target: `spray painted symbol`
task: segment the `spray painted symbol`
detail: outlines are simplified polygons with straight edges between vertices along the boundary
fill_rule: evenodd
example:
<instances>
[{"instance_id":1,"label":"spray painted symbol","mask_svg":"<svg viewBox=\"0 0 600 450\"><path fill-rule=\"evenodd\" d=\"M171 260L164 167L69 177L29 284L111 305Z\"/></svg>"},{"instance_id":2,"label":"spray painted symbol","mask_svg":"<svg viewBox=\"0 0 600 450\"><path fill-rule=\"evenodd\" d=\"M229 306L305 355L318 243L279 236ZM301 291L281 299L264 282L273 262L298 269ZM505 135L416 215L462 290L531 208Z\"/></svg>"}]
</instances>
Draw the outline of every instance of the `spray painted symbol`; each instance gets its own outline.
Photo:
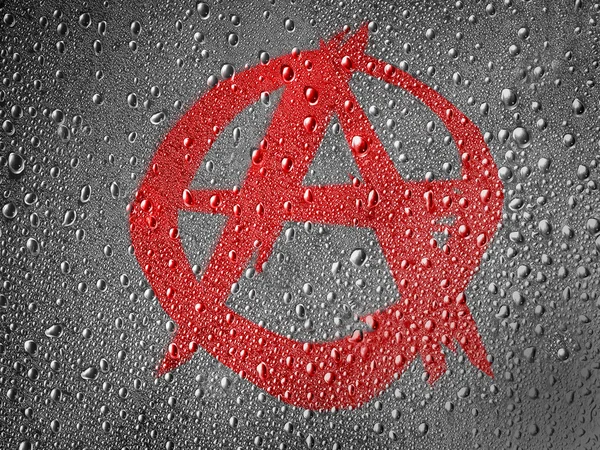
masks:
<instances>
[{"instance_id":1,"label":"spray painted symbol","mask_svg":"<svg viewBox=\"0 0 600 450\"><path fill-rule=\"evenodd\" d=\"M131 206L130 229L136 257L164 309L179 327L157 374L162 375L190 359L199 347L260 388L290 404L309 409L356 408L382 391L420 354L431 384L447 370L442 345L454 350L457 341L472 363L487 374L492 374L486 352L463 294L501 218L503 195L497 169L479 130L466 116L434 90L397 68L363 53L369 35L365 26L350 37L346 29L315 51L295 52L242 72L212 88L180 119L159 147ZM400 295L398 303L362 318L371 331L330 342L307 343L289 339L253 323L226 306L232 283L236 283L254 257L259 272L287 220L370 228L375 232ZM444 122L459 150L462 166L460 180L412 182L401 178L348 85L353 71L359 71L398 87L415 96ZM202 160L225 126L264 93L285 87L272 120L240 188L229 190L188 190ZM338 117L363 181L345 185L306 187L301 184L334 113ZM227 215L227 222L200 281L193 273L178 236L178 212L182 210ZM451 235L447 243L440 248L432 238L432 232L445 230ZM452 225L441 225L439 220L452 215L457 219Z\"/></svg>"}]
</instances>

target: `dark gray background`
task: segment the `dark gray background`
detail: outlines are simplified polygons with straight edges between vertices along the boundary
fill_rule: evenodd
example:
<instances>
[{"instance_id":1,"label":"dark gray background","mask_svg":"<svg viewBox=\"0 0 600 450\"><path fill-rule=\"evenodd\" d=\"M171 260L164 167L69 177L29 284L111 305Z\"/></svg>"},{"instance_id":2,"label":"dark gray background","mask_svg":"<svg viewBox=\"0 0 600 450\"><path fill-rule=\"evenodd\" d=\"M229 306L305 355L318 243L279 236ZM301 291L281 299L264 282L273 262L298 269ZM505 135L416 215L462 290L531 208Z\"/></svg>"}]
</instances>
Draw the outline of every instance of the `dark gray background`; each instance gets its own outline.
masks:
<instances>
[{"instance_id":1,"label":"dark gray background","mask_svg":"<svg viewBox=\"0 0 600 450\"><path fill-rule=\"evenodd\" d=\"M598 323L599 290L600 204L598 189L598 5L590 1L397 2L283 1L265 2L208 2L208 10L192 1L125 3L1 2L0 179L3 213L0 219L0 319L0 447L9 449L86 448L272 448L594 449L600 447ZM161 138L229 63L238 71L258 63L261 51L273 58L297 48L314 48L347 25L354 29L366 21L372 21L368 52L403 68L440 91L480 127L501 170L506 199L502 226L468 289L468 301L488 351L493 357L494 380L480 374L460 352L448 356L449 372L431 388L423 379L423 367L418 360L382 395L356 411L318 413L285 406L201 352L171 375L157 380L153 374L175 328L152 293L130 249L127 207ZM258 323L299 340L320 340L348 334L358 326L355 316L388 304L398 296L378 245L370 231L289 223L262 275L244 277L227 304ZM448 134L428 110L403 93L360 74L353 77L352 87L401 173L411 179L456 177L459 169L455 145L443 140ZM231 186L242 181L250 155L277 103L278 93L271 94L270 105L259 103L239 116L207 156L213 172L200 168L196 186ZM333 126L328 133L305 183L344 182L348 172L356 171L345 142ZM179 222L189 260L200 272L223 222L217 217L183 214ZM369 256L363 267L353 267L349 256L354 248L363 248Z\"/></svg>"}]
</instances>

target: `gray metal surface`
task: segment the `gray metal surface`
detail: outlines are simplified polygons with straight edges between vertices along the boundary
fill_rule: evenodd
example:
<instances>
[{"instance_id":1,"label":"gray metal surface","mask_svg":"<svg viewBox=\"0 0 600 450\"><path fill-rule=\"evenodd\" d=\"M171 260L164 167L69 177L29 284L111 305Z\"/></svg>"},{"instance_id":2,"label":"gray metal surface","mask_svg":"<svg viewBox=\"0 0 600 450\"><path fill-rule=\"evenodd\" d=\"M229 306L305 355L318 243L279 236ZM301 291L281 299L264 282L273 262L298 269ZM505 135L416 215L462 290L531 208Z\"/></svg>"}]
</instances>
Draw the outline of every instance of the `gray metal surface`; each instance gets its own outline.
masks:
<instances>
[{"instance_id":1,"label":"gray metal surface","mask_svg":"<svg viewBox=\"0 0 600 450\"><path fill-rule=\"evenodd\" d=\"M600 243L598 45L599 4L589 1L396 2L312 1L266 2L144 2L139 4L7 1L0 4L0 123L0 190L2 197L0 224L0 447L5 449L92 448L210 449L215 448L361 449L368 448L600 449L599 384ZM353 29L371 20L368 52L405 70L432 86L461 110L484 132L505 186L503 223L470 285L466 296L488 353L493 356L493 380L472 366L461 351L448 355L448 372L432 387L424 380L422 362L418 360L378 398L356 410L317 412L290 407L253 386L199 349L191 361L159 380L154 375L175 328L156 300L131 250L127 208L163 135L230 63L237 71L258 64L262 51L274 58L298 48L310 50L348 25ZM370 231L290 223L279 239L263 274L243 278L227 303L239 313L275 331L304 341L333 339L357 328L356 316L387 305L397 294L378 243ZM413 179L457 177L459 165L456 149L430 111L396 89L355 74L351 86L402 176ZM274 95L240 115L212 150L196 179L198 186L230 187L239 181L279 99ZM354 163L336 127L329 130L305 183L344 182ZM200 271L223 224L218 218L188 213L180 215L180 229L187 255ZM355 268L349 257L359 247L369 255L365 264Z\"/></svg>"}]
</instances>

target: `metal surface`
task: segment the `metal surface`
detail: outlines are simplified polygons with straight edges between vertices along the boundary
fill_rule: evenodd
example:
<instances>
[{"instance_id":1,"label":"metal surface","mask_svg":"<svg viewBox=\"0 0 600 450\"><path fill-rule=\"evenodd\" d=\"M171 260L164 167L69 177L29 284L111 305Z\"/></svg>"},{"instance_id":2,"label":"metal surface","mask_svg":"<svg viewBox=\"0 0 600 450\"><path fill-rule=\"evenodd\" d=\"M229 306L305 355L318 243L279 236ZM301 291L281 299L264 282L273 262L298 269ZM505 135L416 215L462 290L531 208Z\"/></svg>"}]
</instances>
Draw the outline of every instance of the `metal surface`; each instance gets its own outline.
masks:
<instances>
[{"instance_id":1,"label":"metal surface","mask_svg":"<svg viewBox=\"0 0 600 450\"><path fill-rule=\"evenodd\" d=\"M2 448L203 448L436 448L594 449L600 447L598 326L600 233L598 97L598 5L591 2L509 1L488 2L195 2L66 4L59 2L4 2L1 9L0 159L2 203L0 222L0 310L3 334L0 343L0 443ZM316 50L345 27L357 30L368 22L367 54L392 64L437 90L482 131L505 189L501 223L466 291L467 303L490 361L493 379L474 366L462 350L446 351L447 371L433 384L428 383L424 365L418 357L382 393L358 408L322 411L293 407L256 387L200 348L189 361L162 377L155 376L178 325L165 313L134 253L130 236L130 208L158 147L177 122L218 80L297 50ZM262 273L243 275L226 305L258 325L300 341L322 342L349 336L357 329L370 330L357 319L387 306L399 295L379 243L372 229L286 222ZM407 93L366 75L355 73L349 85L399 173L407 180L456 180L463 165L449 132L431 110ZM278 90L239 114L208 151L195 177L195 188L231 188L244 180L253 150L257 148L284 93ZM360 174L337 117L327 130L303 183L310 185L345 183L348 173ZM196 273L202 274L225 222L223 216L188 213L179 215L179 230L186 255ZM355 249L363 249L368 259L360 266L351 261Z\"/></svg>"}]
</instances>

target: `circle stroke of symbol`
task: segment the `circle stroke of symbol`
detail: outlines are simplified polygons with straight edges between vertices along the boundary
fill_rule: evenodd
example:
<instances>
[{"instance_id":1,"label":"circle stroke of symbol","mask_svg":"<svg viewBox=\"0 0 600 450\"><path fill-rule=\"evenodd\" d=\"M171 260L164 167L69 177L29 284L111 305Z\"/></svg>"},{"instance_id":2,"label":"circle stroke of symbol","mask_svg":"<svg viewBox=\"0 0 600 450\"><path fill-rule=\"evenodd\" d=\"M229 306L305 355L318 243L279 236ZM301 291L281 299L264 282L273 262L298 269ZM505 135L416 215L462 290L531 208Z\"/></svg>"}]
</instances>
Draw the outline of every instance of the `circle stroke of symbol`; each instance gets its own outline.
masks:
<instances>
[{"instance_id":1,"label":"circle stroke of symbol","mask_svg":"<svg viewBox=\"0 0 600 450\"><path fill-rule=\"evenodd\" d=\"M293 53L241 72L210 89L175 125L158 148L130 209L130 231L135 254L163 309L179 326L158 372L159 377L188 360L199 347L250 382L287 403L307 409L357 408L385 389L420 354L431 384L447 370L443 346L455 351L457 341L473 365L492 377L491 365L463 294L501 220L503 200L502 185L494 162L478 128L465 115L433 89L399 69L364 53L369 33L364 25L350 37L346 29L316 50ZM261 271L286 221L305 222L370 228L375 232L401 298L389 307L360 318L370 330L329 342L298 342L262 327L225 306L232 284L237 282L254 257L256 270ZM460 180L407 181L401 178L348 85L353 71L359 71L400 88L418 99L442 120L457 146L462 166ZM188 190L203 159L223 129L243 110L259 100L261 94L285 87L284 92L259 149L255 151L243 185L230 190ZM336 113L363 180L341 185L302 186L303 179L334 113ZM226 215L228 220L200 280L193 272L182 247L178 230L179 210ZM431 234L448 231L448 243L439 247ZM451 225L442 221L451 215L456 220Z\"/></svg>"}]
</instances>

